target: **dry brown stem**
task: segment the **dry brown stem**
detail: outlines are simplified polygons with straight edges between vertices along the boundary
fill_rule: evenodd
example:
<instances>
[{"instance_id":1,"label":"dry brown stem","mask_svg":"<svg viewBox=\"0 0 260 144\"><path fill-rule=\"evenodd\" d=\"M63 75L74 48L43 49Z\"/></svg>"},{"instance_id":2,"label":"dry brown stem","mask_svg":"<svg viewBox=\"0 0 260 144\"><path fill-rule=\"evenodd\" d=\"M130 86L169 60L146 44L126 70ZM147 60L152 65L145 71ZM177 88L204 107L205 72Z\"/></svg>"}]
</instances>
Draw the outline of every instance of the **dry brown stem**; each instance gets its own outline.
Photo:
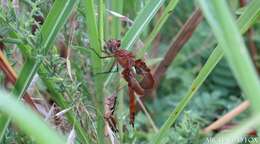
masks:
<instances>
[{"instance_id":1,"label":"dry brown stem","mask_svg":"<svg viewBox=\"0 0 260 144\"><path fill-rule=\"evenodd\" d=\"M0 53L0 67L1 69L4 73L8 79L12 84L16 84L15 83L17 79L17 77L16 73L11 66L8 61L5 57L3 53L2 52L1 50ZM30 95L26 92L23 98L24 98L24 99L30 106L36 110L37 110L37 108L34 103Z\"/></svg>"},{"instance_id":2,"label":"dry brown stem","mask_svg":"<svg viewBox=\"0 0 260 144\"><path fill-rule=\"evenodd\" d=\"M155 83L155 87L157 87L159 82L161 78L165 73L168 68L173 61L177 55L178 53L184 45L190 38L197 27L201 21L202 21L203 17L202 13L200 9L196 9L193 13L185 23L181 29L178 33L175 40L171 45L169 49L163 59L159 65L156 69L154 73Z\"/></svg>"},{"instance_id":3,"label":"dry brown stem","mask_svg":"<svg viewBox=\"0 0 260 144\"><path fill-rule=\"evenodd\" d=\"M250 105L250 102L249 101L245 101L236 107L234 109L223 116L216 121L211 124L207 127L202 130L206 133L208 133L212 131L220 128L229 122L235 117L246 110Z\"/></svg>"}]
</instances>

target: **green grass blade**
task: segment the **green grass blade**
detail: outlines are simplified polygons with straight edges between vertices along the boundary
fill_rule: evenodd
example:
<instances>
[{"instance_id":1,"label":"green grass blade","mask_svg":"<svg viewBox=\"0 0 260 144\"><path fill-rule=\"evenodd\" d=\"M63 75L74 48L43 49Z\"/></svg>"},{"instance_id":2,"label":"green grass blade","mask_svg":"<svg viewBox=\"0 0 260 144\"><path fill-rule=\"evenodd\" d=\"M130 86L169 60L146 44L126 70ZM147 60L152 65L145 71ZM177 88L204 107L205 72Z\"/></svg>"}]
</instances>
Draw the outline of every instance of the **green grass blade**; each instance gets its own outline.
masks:
<instances>
[{"instance_id":1,"label":"green grass blade","mask_svg":"<svg viewBox=\"0 0 260 144\"><path fill-rule=\"evenodd\" d=\"M140 57L144 57L143 56L145 52L146 51L147 51L151 44L154 39L161 29L162 27L165 23L169 17L172 13L179 1L180 0L171 0L167 5L164 10L161 17L160 17L155 25L153 30L151 32L147 38L144 43L145 47L142 49L141 50L138 56Z\"/></svg>"},{"instance_id":2,"label":"green grass blade","mask_svg":"<svg viewBox=\"0 0 260 144\"><path fill-rule=\"evenodd\" d=\"M120 39L121 37L121 32L122 26L120 18L116 17L113 17L111 23L111 35L109 37L116 39ZM119 91L117 95L118 99L118 102L117 115L123 114L125 109L124 100L123 91ZM123 9L124 1L118 0L120 1L111 1L112 5L112 6L111 10L116 12L120 14L124 13L123 12ZM124 125L122 120L119 120L118 123L119 131L119 135L120 141L122 144L124 140L123 136L124 132L123 131L123 127ZM121 84L119 83L123 80L119 80L117 84ZM120 77L120 75L118 72L117 77Z\"/></svg>"},{"instance_id":3,"label":"green grass blade","mask_svg":"<svg viewBox=\"0 0 260 144\"><path fill-rule=\"evenodd\" d=\"M99 6L98 4L99 9L98 26L98 30L99 38L100 42L99 42L101 47L102 45L103 47L104 35L104 17L105 7L104 0L99 0Z\"/></svg>"},{"instance_id":4,"label":"green grass blade","mask_svg":"<svg viewBox=\"0 0 260 144\"><path fill-rule=\"evenodd\" d=\"M47 52L51 47L59 30L61 29L77 1L71 0L69 0L65 2L61 0L56 0L51 10L48 15L44 24L41 30L38 38L38 42L37 42L40 47L35 48L40 50L41 53L38 54L46 54ZM18 78L14 88L13 93L16 97L20 98L23 94L27 88L38 69L42 59L40 58L35 57L33 58L27 59L27 61L23 67L23 68ZM3 117L0 120L0 135L1 141L7 127L8 127L9 122L9 118Z\"/></svg>"},{"instance_id":5,"label":"green grass blade","mask_svg":"<svg viewBox=\"0 0 260 144\"><path fill-rule=\"evenodd\" d=\"M40 31L39 38L37 39L41 42L38 43L42 44L43 48L42 46L44 52L48 52L48 51L52 46L56 36L59 31L63 26L66 22L74 6L77 2L77 0L69 0L65 1L61 0L56 0L53 5L53 6L46 19Z\"/></svg>"},{"instance_id":6,"label":"green grass blade","mask_svg":"<svg viewBox=\"0 0 260 144\"><path fill-rule=\"evenodd\" d=\"M134 23L130 29L123 38L122 41L122 48L129 50L134 43L136 39L137 40L139 36L143 30L149 23L161 6L164 2L166 0L151 0L138 15L134 22Z\"/></svg>"},{"instance_id":7,"label":"green grass blade","mask_svg":"<svg viewBox=\"0 0 260 144\"><path fill-rule=\"evenodd\" d=\"M250 101L251 102L253 111L259 113L260 111L260 84L255 70L249 54L240 34L238 29L233 18L230 13L226 2L222 0L212 0L214 1L199 0L200 4L207 19L212 28L213 31L222 48L227 59L228 60L236 78L241 88L245 93L245 94ZM260 5L257 6L260 7Z\"/></svg>"},{"instance_id":8,"label":"green grass blade","mask_svg":"<svg viewBox=\"0 0 260 144\"><path fill-rule=\"evenodd\" d=\"M83 0L82 3L85 9L84 11L86 18L87 31L89 36L90 46L92 48L100 55L101 55L102 43L103 39L103 34L99 34L98 32L103 32L103 16L99 16L99 29L98 29L96 17L96 13L94 7L94 1L92 0ZM97 110L96 112L97 118L97 127L98 139L99 143L104 143L104 128L103 111L104 107L103 104L104 99L103 92L103 76L101 75L95 75L94 79L95 83L95 91L96 97L95 101ZM92 69L94 74L102 72L102 61L95 53L91 53L91 55ZM101 2L100 12L102 13L99 15L103 15L103 1L99 1Z\"/></svg>"},{"instance_id":9,"label":"green grass blade","mask_svg":"<svg viewBox=\"0 0 260 144\"><path fill-rule=\"evenodd\" d=\"M104 130L105 126L103 117L104 109L104 104L103 87L103 78L100 76L96 78L97 82L95 83L97 88L96 91L98 91L96 97L97 95L97 106L98 108L96 113L97 115L97 129L98 141L100 144L104 143ZM98 31L99 37L98 37L100 49L102 49L103 44L104 40L104 13L105 9L104 0L99 0L99 13L98 26L99 24ZM102 71L102 61L100 64L100 71Z\"/></svg>"},{"instance_id":10,"label":"green grass blade","mask_svg":"<svg viewBox=\"0 0 260 144\"><path fill-rule=\"evenodd\" d=\"M163 135L167 132L177 119L183 110L187 105L191 99L192 97L197 91L206 79L213 69L215 67L222 57L223 53L221 49L217 48L215 48L208 60L204 66L200 71L198 75L193 82L191 87L188 91L184 98L182 98L182 99L174 110L170 115L166 121L160 129L160 130L156 137L154 142L155 144L159 144L163 138Z\"/></svg>"},{"instance_id":11,"label":"green grass blade","mask_svg":"<svg viewBox=\"0 0 260 144\"><path fill-rule=\"evenodd\" d=\"M161 128L159 132L155 138L154 143L158 143L162 140L163 136L170 128L174 123L180 114L187 105L193 96L197 91L215 67L220 60L221 60L223 56L223 52L220 46L217 46L210 56L205 64L200 71L197 77L196 77L187 93L168 118ZM241 15L238 20L238 24L241 33L245 33L249 27L253 24L260 11L260 1L256 0L253 0L249 5L242 15Z\"/></svg>"},{"instance_id":12,"label":"green grass blade","mask_svg":"<svg viewBox=\"0 0 260 144\"><path fill-rule=\"evenodd\" d=\"M120 18L116 17L114 17L112 18L111 27L111 38L119 39L120 38L121 30L121 22ZM118 0L120 1L111 1L112 5L112 9L111 10L116 12L122 14L123 10L123 5L124 1Z\"/></svg>"},{"instance_id":13,"label":"green grass blade","mask_svg":"<svg viewBox=\"0 0 260 144\"><path fill-rule=\"evenodd\" d=\"M15 87L13 91L13 95L19 98L23 95L30 83L33 77L35 72L36 72L36 68L38 65L37 63L37 65L31 61L28 61L26 65L24 65L23 70L22 68L21 74L26 74L26 77L22 76L24 75L19 76L15 85ZM10 118L5 116L1 116L0 119L0 139L1 137L0 141L1 141L10 122Z\"/></svg>"},{"instance_id":14,"label":"green grass blade","mask_svg":"<svg viewBox=\"0 0 260 144\"><path fill-rule=\"evenodd\" d=\"M9 94L2 90L0 90L0 111L11 117L15 123L16 124L24 131L36 141L37 143L42 144L62 144L66 143L62 137L56 132L49 127L40 116L31 110L31 109L20 102L17 101L17 99Z\"/></svg>"}]
</instances>

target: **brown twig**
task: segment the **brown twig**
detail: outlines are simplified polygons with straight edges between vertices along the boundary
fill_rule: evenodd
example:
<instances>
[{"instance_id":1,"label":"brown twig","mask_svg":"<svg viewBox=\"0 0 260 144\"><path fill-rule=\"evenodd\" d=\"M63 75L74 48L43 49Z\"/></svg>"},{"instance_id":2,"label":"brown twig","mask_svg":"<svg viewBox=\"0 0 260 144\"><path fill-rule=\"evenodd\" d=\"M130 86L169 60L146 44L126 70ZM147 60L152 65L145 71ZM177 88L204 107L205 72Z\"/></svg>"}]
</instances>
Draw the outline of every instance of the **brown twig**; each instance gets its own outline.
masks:
<instances>
[{"instance_id":1,"label":"brown twig","mask_svg":"<svg viewBox=\"0 0 260 144\"><path fill-rule=\"evenodd\" d=\"M202 21L203 17L202 13L200 9L196 9L190 17L185 23L182 28L177 35L175 40L172 44L164 57L164 58L156 69L154 73L155 84L155 88L157 87L159 82L161 78L165 73L169 66L175 58L180 50L189 39L201 21Z\"/></svg>"},{"instance_id":2,"label":"brown twig","mask_svg":"<svg viewBox=\"0 0 260 144\"><path fill-rule=\"evenodd\" d=\"M258 71L260 72L260 70L259 67L258 69L256 64L257 52L257 48L255 44L253 39L254 31L252 27L250 28L249 28L246 34L246 35L248 39L248 46L252 59ZM245 0L241 0L239 1L240 3L240 7L244 7L247 3L249 1Z\"/></svg>"},{"instance_id":3,"label":"brown twig","mask_svg":"<svg viewBox=\"0 0 260 144\"><path fill-rule=\"evenodd\" d=\"M230 123L226 124L223 126L219 128L214 130L214 132L219 133L219 132L223 133L221 132L226 131L234 129L240 124L238 123ZM257 130L253 129L250 131L248 131L246 135L252 137L256 137L257 135Z\"/></svg>"},{"instance_id":4,"label":"brown twig","mask_svg":"<svg viewBox=\"0 0 260 144\"><path fill-rule=\"evenodd\" d=\"M248 43L249 47L251 54L251 55L254 61L256 59L257 55L257 49L255 44L253 40L253 37L254 33L253 28L251 28L247 31Z\"/></svg>"},{"instance_id":5,"label":"brown twig","mask_svg":"<svg viewBox=\"0 0 260 144\"><path fill-rule=\"evenodd\" d=\"M15 84L16 80L17 80L17 76L16 73L11 66L8 61L5 57L3 53L2 52L1 50L0 53L0 67L1 69L5 74L9 81L13 84ZM24 98L24 99L30 106L36 110L37 110L37 108L34 103L30 95L26 92L23 98Z\"/></svg>"},{"instance_id":6,"label":"brown twig","mask_svg":"<svg viewBox=\"0 0 260 144\"><path fill-rule=\"evenodd\" d=\"M229 122L235 117L244 111L250 106L250 102L249 101L245 101L239 105L231 111L226 114L220 118L216 121L211 124L207 127L202 130L206 133L208 133L212 131L220 128Z\"/></svg>"},{"instance_id":7,"label":"brown twig","mask_svg":"<svg viewBox=\"0 0 260 144\"><path fill-rule=\"evenodd\" d=\"M136 96L137 101L143 111L147 117L152 127L156 133L159 131L154 122L151 116L147 110L144 104L140 98L139 96Z\"/></svg>"}]
</instances>

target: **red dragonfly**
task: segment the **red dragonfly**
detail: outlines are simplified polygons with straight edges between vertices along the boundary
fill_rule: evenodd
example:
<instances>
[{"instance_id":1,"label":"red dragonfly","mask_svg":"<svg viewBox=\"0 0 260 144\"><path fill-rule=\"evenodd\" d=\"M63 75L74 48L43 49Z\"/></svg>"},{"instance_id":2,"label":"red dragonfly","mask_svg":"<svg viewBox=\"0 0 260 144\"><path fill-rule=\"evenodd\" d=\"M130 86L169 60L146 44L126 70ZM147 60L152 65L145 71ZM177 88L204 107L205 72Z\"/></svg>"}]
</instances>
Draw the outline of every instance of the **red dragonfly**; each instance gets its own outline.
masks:
<instances>
[{"instance_id":1,"label":"red dragonfly","mask_svg":"<svg viewBox=\"0 0 260 144\"><path fill-rule=\"evenodd\" d=\"M122 74L124 79L127 81L128 85L129 104L130 114L130 123L134 128L135 110L135 92L139 95L144 95L144 91L148 89L152 89L154 85L154 79L149 69L144 61L140 59L135 59L134 54L124 49L120 48L121 44L121 42L122 41L113 39L107 41L104 47L105 49L105 53L109 54L110 55L106 57L115 57L116 61L116 63L120 65L123 69ZM141 77L141 80L137 80L137 76Z\"/></svg>"}]
</instances>

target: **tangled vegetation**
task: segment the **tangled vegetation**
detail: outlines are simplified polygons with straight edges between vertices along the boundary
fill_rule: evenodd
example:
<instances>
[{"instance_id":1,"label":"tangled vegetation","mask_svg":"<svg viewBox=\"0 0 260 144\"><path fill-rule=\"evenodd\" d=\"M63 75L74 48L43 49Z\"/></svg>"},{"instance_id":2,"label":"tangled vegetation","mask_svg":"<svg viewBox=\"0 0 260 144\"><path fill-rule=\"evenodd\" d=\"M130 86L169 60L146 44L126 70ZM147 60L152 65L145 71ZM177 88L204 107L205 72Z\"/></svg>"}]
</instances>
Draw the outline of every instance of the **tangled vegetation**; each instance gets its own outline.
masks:
<instances>
[{"instance_id":1,"label":"tangled vegetation","mask_svg":"<svg viewBox=\"0 0 260 144\"><path fill-rule=\"evenodd\" d=\"M1 85L0 94L0 144L32 144L36 143L49 144L85 144L100 143L122 144L129 143L144 144L151 143L155 144L168 143L184 144L219 143L259 143L258 133L260 116L260 85L258 75L260 71L259 56L260 35L259 30L260 0L254 0L119 0L1 0L0 13L0 81Z\"/></svg>"}]
</instances>

